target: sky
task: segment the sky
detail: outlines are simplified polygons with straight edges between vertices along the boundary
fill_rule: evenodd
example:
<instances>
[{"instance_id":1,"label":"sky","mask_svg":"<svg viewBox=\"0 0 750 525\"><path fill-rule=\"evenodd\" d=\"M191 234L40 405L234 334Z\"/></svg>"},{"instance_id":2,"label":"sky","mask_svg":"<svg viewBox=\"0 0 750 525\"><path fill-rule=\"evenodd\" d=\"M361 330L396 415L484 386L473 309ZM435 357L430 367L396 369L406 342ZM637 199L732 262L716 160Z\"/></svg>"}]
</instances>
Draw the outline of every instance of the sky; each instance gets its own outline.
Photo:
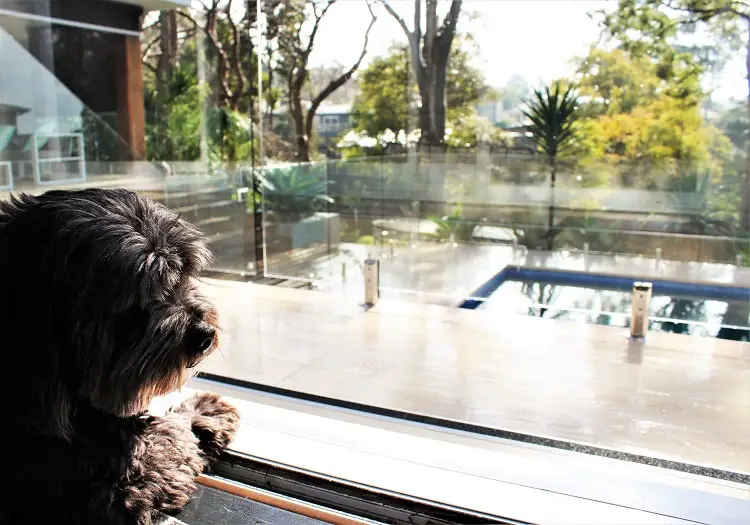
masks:
<instances>
[{"instance_id":1,"label":"sky","mask_svg":"<svg viewBox=\"0 0 750 525\"><path fill-rule=\"evenodd\" d=\"M598 10L611 8L616 4L611 0L465 0L458 26L460 31L471 33L479 46L480 54L476 61L491 85L500 87L514 74L520 74L533 86L572 73L572 59L585 53L589 45L598 39L600 32L596 22L587 15ZM365 0L339 0L326 14L319 30L310 65L317 66L338 63L345 65L354 63L360 53L365 31L370 19ZM721 72L712 79L713 98L718 102L746 96L746 82L744 78L744 56L739 52ZM391 43L405 40L401 26L380 6L377 10L378 19L371 33L365 64L375 56L385 54ZM413 0L389 0L390 4L406 21L410 28L413 14ZM449 0L439 0L439 8L448 9Z\"/></svg>"}]
</instances>

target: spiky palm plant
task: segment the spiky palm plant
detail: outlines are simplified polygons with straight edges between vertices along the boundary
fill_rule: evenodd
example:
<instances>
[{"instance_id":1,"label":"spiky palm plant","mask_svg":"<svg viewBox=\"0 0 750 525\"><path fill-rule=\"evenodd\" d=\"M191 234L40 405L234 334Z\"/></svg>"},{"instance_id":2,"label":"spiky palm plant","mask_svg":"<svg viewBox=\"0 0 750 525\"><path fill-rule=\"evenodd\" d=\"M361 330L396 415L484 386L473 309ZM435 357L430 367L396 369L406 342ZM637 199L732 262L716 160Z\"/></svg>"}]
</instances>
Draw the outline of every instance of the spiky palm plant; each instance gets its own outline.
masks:
<instances>
[{"instance_id":1,"label":"spiky palm plant","mask_svg":"<svg viewBox=\"0 0 750 525\"><path fill-rule=\"evenodd\" d=\"M554 192L556 183L558 154L574 137L574 125L578 118L578 98L572 86L567 87L563 92L560 82L556 82L553 86L535 90L531 99L526 101L527 109L523 110L523 115L532 122L527 128L531 135L531 140L545 153L549 160L551 168L550 184L552 199L550 203L548 218L548 246L551 251L554 239Z\"/></svg>"},{"instance_id":2,"label":"spiky palm plant","mask_svg":"<svg viewBox=\"0 0 750 525\"><path fill-rule=\"evenodd\" d=\"M262 191L265 210L278 216L282 222L292 222L297 221L317 211L324 209L326 204L331 204L335 201L328 195L329 183L326 179L324 174L310 169L310 165L294 165L296 166L269 168L262 175L258 175Z\"/></svg>"}]
</instances>

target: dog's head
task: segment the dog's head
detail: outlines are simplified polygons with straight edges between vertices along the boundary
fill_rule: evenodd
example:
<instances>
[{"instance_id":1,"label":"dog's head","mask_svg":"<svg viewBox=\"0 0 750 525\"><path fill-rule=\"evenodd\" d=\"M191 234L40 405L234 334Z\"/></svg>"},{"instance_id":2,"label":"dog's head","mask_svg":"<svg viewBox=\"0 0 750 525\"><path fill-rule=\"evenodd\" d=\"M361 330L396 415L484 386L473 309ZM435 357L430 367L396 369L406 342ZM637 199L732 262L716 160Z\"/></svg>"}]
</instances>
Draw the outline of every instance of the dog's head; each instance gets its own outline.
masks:
<instances>
[{"instance_id":1,"label":"dog's head","mask_svg":"<svg viewBox=\"0 0 750 525\"><path fill-rule=\"evenodd\" d=\"M71 416L78 407L90 406L115 415L126 416L144 412L153 397L176 390L188 379L191 369L217 346L215 308L197 290L196 279L211 257L200 232L167 208L128 190L89 189L80 191L52 191L37 197L23 195L0 204L0 269L7 284L0 315L7 336L6 369L25 413L21 416L38 432L71 438Z\"/></svg>"}]
</instances>

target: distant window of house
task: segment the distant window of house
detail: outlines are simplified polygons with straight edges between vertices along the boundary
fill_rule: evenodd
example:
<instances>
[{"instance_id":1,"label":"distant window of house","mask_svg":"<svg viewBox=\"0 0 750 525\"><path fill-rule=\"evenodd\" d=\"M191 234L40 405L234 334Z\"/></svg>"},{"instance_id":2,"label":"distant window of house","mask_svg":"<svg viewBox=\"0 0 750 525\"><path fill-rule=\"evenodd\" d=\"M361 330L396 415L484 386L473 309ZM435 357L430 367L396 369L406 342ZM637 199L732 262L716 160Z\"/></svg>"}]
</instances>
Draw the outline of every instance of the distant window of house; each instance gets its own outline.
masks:
<instances>
[{"instance_id":1,"label":"distant window of house","mask_svg":"<svg viewBox=\"0 0 750 525\"><path fill-rule=\"evenodd\" d=\"M339 118L334 115L325 115L320 117L318 124L318 131L322 133L331 132L336 132L339 128Z\"/></svg>"}]
</instances>

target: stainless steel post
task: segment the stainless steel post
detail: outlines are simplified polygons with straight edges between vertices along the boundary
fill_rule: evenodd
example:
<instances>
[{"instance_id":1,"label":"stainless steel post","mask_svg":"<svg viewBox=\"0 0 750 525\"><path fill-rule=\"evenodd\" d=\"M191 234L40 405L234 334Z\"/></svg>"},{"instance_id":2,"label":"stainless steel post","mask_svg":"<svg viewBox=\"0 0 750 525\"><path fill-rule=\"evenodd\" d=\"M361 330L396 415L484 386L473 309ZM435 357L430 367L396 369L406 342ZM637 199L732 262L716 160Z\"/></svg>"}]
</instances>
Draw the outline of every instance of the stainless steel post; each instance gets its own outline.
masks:
<instances>
[{"instance_id":1,"label":"stainless steel post","mask_svg":"<svg viewBox=\"0 0 750 525\"><path fill-rule=\"evenodd\" d=\"M369 306L373 306L378 302L379 296L379 261L374 259L368 259L364 261L363 273L364 277L364 283L365 305Z\"/></svg>"},{"instance_id":2,"label":"stainless steel post","mask_svg":"<svg viewBox=\"0 0 750 525\"><path fill-rule=\"evenodd\" d=\"M649 318L649 308L652 295L652 284L647 282L635 282L633 285L633 295L631 309L630 335L634 338L644 338L648 330Z\"/></svg>"}]
</instances>

